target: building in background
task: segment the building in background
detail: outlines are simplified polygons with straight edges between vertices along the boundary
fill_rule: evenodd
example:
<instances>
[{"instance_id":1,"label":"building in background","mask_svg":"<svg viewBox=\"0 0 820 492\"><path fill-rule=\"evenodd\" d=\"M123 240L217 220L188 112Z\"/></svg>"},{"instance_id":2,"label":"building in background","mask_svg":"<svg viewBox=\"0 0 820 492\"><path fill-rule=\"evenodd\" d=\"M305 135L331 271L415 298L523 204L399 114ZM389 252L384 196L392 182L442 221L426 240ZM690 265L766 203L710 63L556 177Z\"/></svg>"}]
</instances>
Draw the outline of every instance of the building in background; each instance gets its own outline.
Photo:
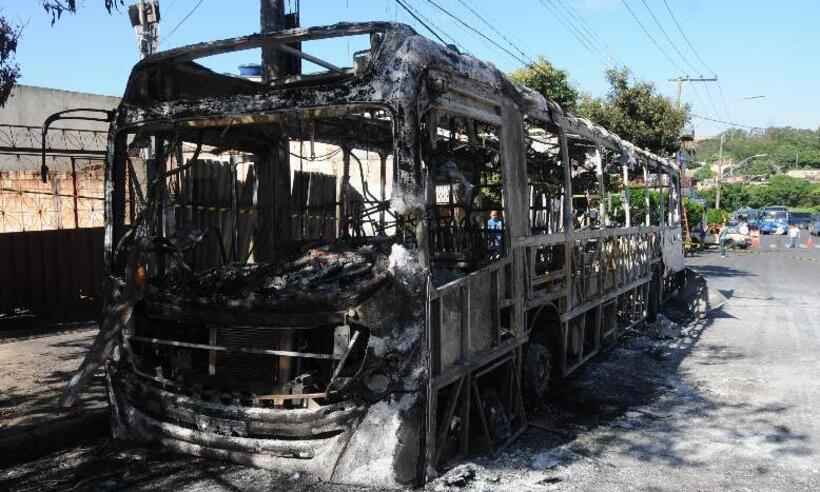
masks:
<instances>
[{"instance_id":1,"label":"building in background","mask_svg":"<svg viewBox=\"0 0 820 492\"><path fill-rule=\"evenodd\" d=\"M107 136L107 123L79 120L62 120L55 123L49 132L46 144L49 179L44 183L41 178L41 147L43 122L52 114L69 109L84 108L113 110L120 100L116 97L22 85L17 85L4 108L0 108L0 233L94 227L103 226L103 166Z\"/></svg>"}]
</instances>

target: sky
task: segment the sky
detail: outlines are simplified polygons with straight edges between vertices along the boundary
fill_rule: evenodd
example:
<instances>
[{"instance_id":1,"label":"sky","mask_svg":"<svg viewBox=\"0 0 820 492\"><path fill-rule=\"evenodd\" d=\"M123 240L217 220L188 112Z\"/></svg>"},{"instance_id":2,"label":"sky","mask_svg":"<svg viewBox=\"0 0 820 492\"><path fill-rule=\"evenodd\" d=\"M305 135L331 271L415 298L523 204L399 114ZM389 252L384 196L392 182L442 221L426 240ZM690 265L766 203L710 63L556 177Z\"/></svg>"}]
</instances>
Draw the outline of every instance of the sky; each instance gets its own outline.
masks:
<instances>
[{"instance_id":1,"label":"sky","mask_svg":"<svg viewBox=\"0 0 820 492\"><path fill-rule=\"evenodd\" d=\"M784 126L817 129L820 125L820 97L816 96L820 80L820 62L818 58L820 3L815 0L791 0L776 3L760 0L665 0L696 52L690 48L661 0L434 0L438 4L489 37L527 61L541 54L557 67L568 72L574 87L591 96L604 96L609 89L603 72L614 62L629 67L637 79L653 82L660 92L675 100L676 84L670 78L718 75L719 82L684 83L682 100L691 106L692 114L753 127ZM136 39L125 8L108 15L103 0L78 0L78 14L64 16L53 27L39 0L0 1L0 11L11 21L24 26L17 54L24 84L111 95L122 95L132 65L139 60ZM210 40L253 33L259 29L259 0L165 0L161 0L161 49ZM392 0L301 0L302 25L323 25L343 21L387 20L408 23L424 36L432 35ZM413 6L448 43L454 39L463 50L508 72L520 67L522 63L435 8L429 0L403 0ZM350 66L351 54L365 46L365 39L322 41L306 47L306 51L341 66ZM236 73L239 64L259 62L258 50L207 59L204 64L219 71ZM694 117L693 126L697 138L714 135L729 126ZM491 28L466 8L467 4L489 22ZM504 35L516 48L510 47L496 31ZM627 5L649 34L635 21Z\"/></svg>"}]
</instances>

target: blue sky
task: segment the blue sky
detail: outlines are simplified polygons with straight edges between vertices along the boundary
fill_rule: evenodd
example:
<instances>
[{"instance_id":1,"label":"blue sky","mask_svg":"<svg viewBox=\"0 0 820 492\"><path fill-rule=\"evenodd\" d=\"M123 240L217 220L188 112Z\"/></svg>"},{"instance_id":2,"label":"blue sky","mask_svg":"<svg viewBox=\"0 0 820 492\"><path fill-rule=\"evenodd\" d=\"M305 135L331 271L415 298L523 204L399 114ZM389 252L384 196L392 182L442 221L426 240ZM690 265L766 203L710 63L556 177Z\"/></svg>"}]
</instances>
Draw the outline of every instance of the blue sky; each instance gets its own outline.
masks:
<instances>
[{"instance_id":1,"label":"blue sky","mask_svg":"<svg viewBox=\"0 0 820 492\"><path fill-rule=\"evenodd\" d=\"M817 94L820 71L817 47L820 41L820 1L796 0L776 3L760 0L666 0L702 59L718 76L721 84L686 84L682 100L692 105L694 114L755 126L790 126L816 129L820 124L820 98ZM581 91L598 97L606 92L604 52L631 68L638 79L652 81L662 93L675 97L675 84L666 80L681 75L711 75L688 47L661 0L645 0L677 47L695 68L689 67L670 45L641 0L625 0L651 34L680 68L676 68L652 43L632 17L621 0L464 0L504 33L529 56L543 55L558 67L569 72L573 84ZM8 19L25 25L17 57L23 71L22 83L120 96L132 65L138 59L135 37L125 10L108 15L101 0L79 0L80 13L66 16L52 27L38 0L15 0L0 7ZM198 0L162 0L162 49L207 40L246 34L258 30L259 0L207 0L169 37L171 32L192 9ZM396 20L413 25L421 34L430 35L391 0L301 0L303 26L328 24L344 20ZM436 10L427 0L405 0L471 53L509 72L521 64ZM340 65L349 66L349 54L360 48L361 40L334 42L326 41L308 50ZM559 19L569 17L567 9L603 42L593 41L592 54ZM258 53L248 52L210 59L207 64L221 71L235 71L238 64L258 61ZM497 36L457 0L436 1L496 40ZM698 136L712 135L727 127L695 118L694 125ZM762 99L743 99L763 95Z\"/></svg>"}]
</instances>

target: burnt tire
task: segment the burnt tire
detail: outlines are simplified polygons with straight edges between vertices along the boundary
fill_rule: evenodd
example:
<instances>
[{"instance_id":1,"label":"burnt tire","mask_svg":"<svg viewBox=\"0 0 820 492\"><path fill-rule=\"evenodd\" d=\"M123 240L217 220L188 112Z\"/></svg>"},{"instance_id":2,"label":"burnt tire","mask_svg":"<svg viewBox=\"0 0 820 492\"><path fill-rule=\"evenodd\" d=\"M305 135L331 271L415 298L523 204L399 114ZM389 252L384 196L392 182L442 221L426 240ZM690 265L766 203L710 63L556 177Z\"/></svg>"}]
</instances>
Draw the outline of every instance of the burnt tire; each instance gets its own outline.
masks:
<instances>
[{"instance_id":1,"label":"burnt tire","mask_svg":"<svg viewBox=\"0 0 820 492\"><path fill-rule=\"evenodd\" d=\"M524 368L524 388L527 399L534 403L541 402L545 397L549 391L550 379L552 371L552 355L548 348L542 344L537 342L529 342L527 350Z\"/></svg>"}]
</instances>

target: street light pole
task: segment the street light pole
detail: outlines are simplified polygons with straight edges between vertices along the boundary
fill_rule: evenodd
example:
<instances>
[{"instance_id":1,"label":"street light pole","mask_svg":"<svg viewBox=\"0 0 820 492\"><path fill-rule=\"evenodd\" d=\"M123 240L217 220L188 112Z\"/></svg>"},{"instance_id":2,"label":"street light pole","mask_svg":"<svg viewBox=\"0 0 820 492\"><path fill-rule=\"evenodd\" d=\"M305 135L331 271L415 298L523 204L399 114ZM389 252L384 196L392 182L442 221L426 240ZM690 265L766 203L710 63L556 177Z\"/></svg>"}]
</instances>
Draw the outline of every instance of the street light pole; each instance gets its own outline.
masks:
<instances>
[{"instance_id":1,"label":"street light pole","mask_svg":"<svg viewBox=\"0 0 820 492\"><path fill-rule=\"evenodd\" d=\"M718 80L717 76L709 78L701 77L679 77L668 80L671 82L677 82L677 108L680 110L682 106L682 98L683 82L717 82Z\"/></svg>"},{"instance_id":2,"label":"street light pole","mask_svg":"<svg viewBox=\"0 0 820 492\"><path fill-rule=\"evenodd\" d=\"M718 169L717 182L717 187L715 207L716 209L720 210L721 187L722 173L723 148L725 137L722 133L721 135L719 151Z\"/></svg>"}]
</instances>

